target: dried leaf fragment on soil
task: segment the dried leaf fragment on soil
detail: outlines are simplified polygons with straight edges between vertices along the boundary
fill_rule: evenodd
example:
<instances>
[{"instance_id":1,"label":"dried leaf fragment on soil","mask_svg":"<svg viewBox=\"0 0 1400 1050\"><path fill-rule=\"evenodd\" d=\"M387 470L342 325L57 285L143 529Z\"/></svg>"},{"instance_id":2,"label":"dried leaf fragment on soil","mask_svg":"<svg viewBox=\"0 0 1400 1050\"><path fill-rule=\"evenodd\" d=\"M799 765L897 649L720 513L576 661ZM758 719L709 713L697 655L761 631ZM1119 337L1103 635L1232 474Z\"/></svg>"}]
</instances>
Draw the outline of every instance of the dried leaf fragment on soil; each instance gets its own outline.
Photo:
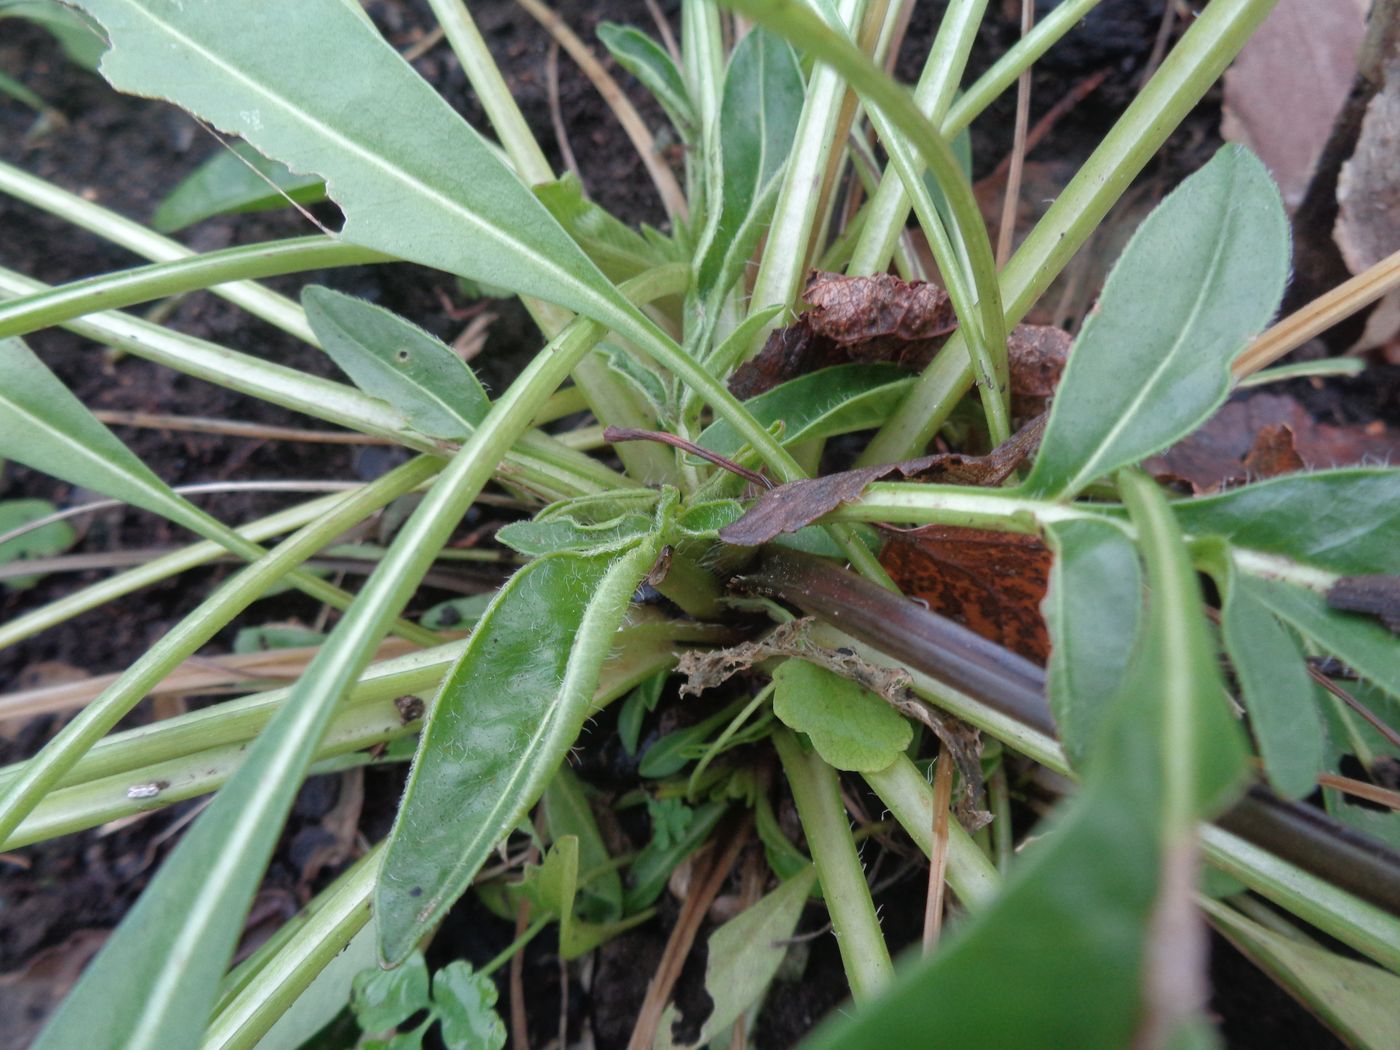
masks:
<instances>
[{"instance_id":1,"label":"dried leaf fragment on soil","mask_svg":"<svg viewBox=\"0 0 1400 1050\"><path fill-rule=\"evenodd\" d=\"M924 281L906 282L890 274L853 277L814 271L802 298L811 307L791 325L773 331L759 355L739 367L728 381L732 393L743 399L754 397L788 380L825 367L849 363L890 363L913 370L924 368L959 325L945 290ZM1066 331L1049 326L1019 325L1008 338L1013 408L1017 415L1031 415L1041 411L1062 373L1072 339Z\"/></svg>"}]
</instances>

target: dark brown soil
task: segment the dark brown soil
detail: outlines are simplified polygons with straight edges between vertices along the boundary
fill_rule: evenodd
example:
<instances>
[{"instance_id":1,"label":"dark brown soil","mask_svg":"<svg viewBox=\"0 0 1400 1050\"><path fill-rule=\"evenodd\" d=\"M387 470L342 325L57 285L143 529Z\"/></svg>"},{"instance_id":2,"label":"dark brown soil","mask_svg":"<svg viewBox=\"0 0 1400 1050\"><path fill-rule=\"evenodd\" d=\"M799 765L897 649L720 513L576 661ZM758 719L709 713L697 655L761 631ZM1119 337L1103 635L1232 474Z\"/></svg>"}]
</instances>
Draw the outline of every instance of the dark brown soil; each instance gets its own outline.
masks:
<instances>
[{"instance_id":1,"label":"dark brown soil","mask_svg":"<svg viewBox=\"0 0 1400 1050\"><path fill-rule=\"evenodd\" d=\"M177 181L221 146L173 106L114 95L99 78L70 66L44 32L7 20L0 38L0 70L17 77L67 117L68 125L31 136L33 112L0 97L0 158L142 221ZM11 991L0 1018L14 1045L23 1045L51 1006L52 992L73 974L48 979L55 958L81 959L119 919L171 845L166 833L188 816L188 802L109 834L90 831L22 851L22 865L6 862L0 901L0 978ZM1065 117L1035 156L1077 163L1088 152L1134 93L1161 16L1161 0L1107 0L1086 23L1036 67L1033 120L1085 77L1107 69L1104 85ZM33 335L31 345L88 406L309 426L316 422L130 358L117 359L85 340L54 330ZM216 567L146 590L0 654L0 688L13 688L53 661L94 673L120 669L188 612L229 569ZM117 432L172 484L223 479L314 479L376 476L391 460L385 451L125 429ZM666 894L660 918L603 948L588 971L572 967L567 1020L573 1039L590 1023L600 1050L623 1046L677 908ZM567 57L560 61L562 113L583 174L597 201L632 222L663 223L663 213L640 164L611 115ZM30 207L0 198L0 264L52 283L135 265L140 259ZM1279 1032L1290 1047L1333 1046L1335 1041L1230 949L1217 942L1213 975L1230 1046L1276 1045ZM305 878L307 862L328 835L322 823L342 795L342 777L323 777L307 783L248 925L251 942L289 916L339 870L335 866ZM384 304L448 339L461 330L450 309L465 305L451 277L412 265L351 269L268 282L289 293L310 278ZM557 169L560 159L548 115L544 70L549 38L514 4L483 1L472 8L527 117ZM788 1047L847 997L834 941L828 933L806 941L803 977L782 984L758 1018L757 1045ZM169 321L181 330L322 375L336 374L325 357L209 294L198 294L177 305ZM512 930L469 899L450 916L432 950L434 965L462 956L480 964L511 942ZM923 869L891 853L878 878L889 880L877 898L893 946L911 943L921 922ZM500 391L536 346L525 314L513 303L500 303L486 352L475 362L489 387ZM525 953L532 1044L544 1047L559 1031L560 970L547 934ZM199 251L309 232L304 219L289 212L205 221L180 237ZM87 524L80 549L91 552L184 542L178 530L142 512L96 514ZM1209 99L1146 175L1168 186L1206 159L1217 145L1218 102ZM486 123L450 50L438 45L414 64L476 127ZM386 833L401 786L401 770L368 770L359 829L368 842ZM973 140L976 176L987 174L1009 150L1013 99L1009 94L979 123ZM588 41L600 17L652 27L641 0L599 5L567 0L554 8ZM370 6L389 39L402 50L420 38L431 20L421 2L385 0ZM972 55L972 73L980 72L1015 40L1017 3L998 3ZM8 618L95 580L95 573L52 576L30 592L0 592L0 617ZM0 475L0 496L41 495L63 505L89 498L12 463ZM919 3L899 69L911 80L945 4ZM0 726L0 761L31 754L57 726L43 718L26 726ZM244 494L208 498L206 505L228 521L246 520L283 505L287 497ZM310 603L288 596L253 607L245 623L314 616ZM681 983L682 1002L702 999L703 937ZM1330 396L1337 414L1374 418L1376 404L1353 409L1344 388ZM627 75L617 72L651 124L660 125L659 112ZM818 931L825 914L810 907L802 930ZM317 215L334 223L335 209L325 205ZM590 738L606 740L606 722Z\"/></svg>"}]
</instances>

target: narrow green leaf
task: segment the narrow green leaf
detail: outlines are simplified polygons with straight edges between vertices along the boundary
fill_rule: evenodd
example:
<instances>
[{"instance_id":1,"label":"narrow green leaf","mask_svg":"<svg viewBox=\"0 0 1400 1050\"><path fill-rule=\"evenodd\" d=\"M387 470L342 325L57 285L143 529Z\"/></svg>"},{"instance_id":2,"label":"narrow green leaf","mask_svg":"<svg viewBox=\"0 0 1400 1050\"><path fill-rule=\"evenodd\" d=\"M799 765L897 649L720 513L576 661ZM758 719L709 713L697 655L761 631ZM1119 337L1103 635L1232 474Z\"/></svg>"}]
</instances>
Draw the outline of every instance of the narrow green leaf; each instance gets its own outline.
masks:
<instances>
[{"instance_id":1,"label":"narrow green leaf","mask_svg":"<svg viewBox=\"0 0 1400 1050\"><path fill-rule=\"evenodd\" d=\"M1230 381L1229 365L1252 336L1262 330L1277 307L1289 267L1289 228L1278 191L1261 162L1244 148L1227 144L1207 165L1187 179L1152 212L1135 234L1109 276L1096 311L1088 317L1069 357L1027 490L1057 497L1071 497L1097 478L1162 449L1199 426L1226 397Z\"/></svg>"},{"instance_id":2,"label":"narrow green leaf","mask_svg":"<svg viewBox=\"0 0 1400 1050\"><path fill-rule=\"evenodd\" d=\"M554 517L544 521L537 520L513 522L501 528L496 535L498 541L518 552L532 557L563 551L585 552L616 548L645 534L654 527L653 518L639 514L625 514L604 522L586 523L563 517Z\"/></svg>"},{"instance_id":3,"label":"narrow green leaf","mask_svg":"<svg viewBox=\"0 0 1400 1050\"><path fill-rule=\"evenodd\" d=\"M540 796L588 716L598 671L637 583L653 564L658 543L653 539L623 554L550 554L521 569L497 595L445 683L426 724L375 891L381 955L389 964L402 960L468 886L493 847L512 830Z\"/></svg>"},{"instance_id":4,"label":"narrow green leaf","mask_svg":"<svg viewBox=\"0 0 1400 1050\"><path fill-rule=\"evenodd\" d=\"M1400 697L1400 640L1371 617L1332 610L1322 597L1309 590L1278 581L1259 579L1252 582L1252 593L1277 616L1303 635L1393 696Z\"/></svg>"},{"instance_id":5,"label":"narrow green leaf","mask_svg":"<svg viewBox=\"0 0 1400 1050\"><path fill-rule=\"evenodd\" d=\"M652 817L653 838L642 850L629 868L625 893L625 912L629 914L651 906L664 890L670 876L677 866L703 845L728 808L728 803L722 800L708 802L692 810L677 799L669 800L686 818L681 830L667 829L658 819L658 807L651 803L648 807Z\"/></svg>"},{"instance_id":6,"label":"narrow green leaf","mask_svg":"<svg viewBox=\"0 0 1400 1050\"><path fill-rule=\"evenodd\" d=\"M0 544L0 565L33 558L61 554L72 546L76 539L76 533L66 521L55 521ZM54 513L56 507L47 501L35 499L0 500L0 534L6 533L21 526ZM6 578L4 586L17 590L31 587L40 580L40 575Z\"/></svg>"},{"instance_id":7,"label":"narrow green leaf","mask_svg":"<svg viewBox=\"0 0 1400 1050\"><path fill-rule=\"evenodd\" d=\"M788 727L807 734L814 748L828 764L843 771L876 772L887 767L909 746L913 736L911 724L884 700L852 681L801 659L786 659L772 675L775 686L773 712Z\"/></svg>"},{"instance_id":8,"label":"narrow green leaf","mask_svg":"<svg viewBox=\"0 0 1400 1050\"><path fill-rule=\"evenodd\" d=\"M209 535L208 519L176 494L82 405L78 400L18 338L0 340L0 454L65 481L154 512L205 536Z\"/></svg>"},{"instance_id":9,"label":"narrow green leaf","mask_svg":"<svg viewBox=\"0 0 1400 1050\"><path fill-rule=\"evenodd\" d=\"M787 953L789 944L817 876L811 864L717 929L708 939L705 988L711 1000L711 1011L692 1041L675 1042L671 1029L680 1016L674 1005L668 1007L659 1024L656 1050L703 1047L722 1034L745 1012L760 1003Z\"/></svg>"},{"instance_id":10,"label":"narrow green leaf","mask_svg":"<svg viewBox=\"0 0 1400 1050\"><path fill-rule=\"evenodd\" d=\"M426 611L419 620L422 626L434 631L447 630L466 631L474 627L486 610L495 593L485 593L446 601L433 606Z\"/></svg>"},{"instance_id":11,"label":"narrow green leaf","mask_svg":"<svg viewBox=\"0 0 1400 1050\"><path fill-rule=\"evenodd\" d=\"M567 765L561 765L545 791L543 802L546 824L550 839L555 842L568 835L578 840L578 864L582 877L597 872L580 891L583 899L578 910L585 920L605 922L619 919L622 913L622 879L616 870L604 870L611 860L582 784Z\"/></svg>"},{"instance_id":12,"label":"narrow green leaf","mask_svg":"<svg viewBox=\"0 0 1400 1050\"><path fill-rule=\"evenodd\" d=\"M324 287L309 286L302 290L301 300L310 323L325 351L361 390L388 403L403 413L413 427L426 435L446 440L462 440L478 424L490 406L489 398L470 368L446 345L416 325L383 308Z\"/></svg>"},{"instance_id":13,"label":"narrow green leaf","mask_svg":"<svg viewBox=\"0 0 1400 1050\"><path fill-rule=\"evenodd\" d=\"M1141 571L1137 551L1122 530L1103 522L1083 520L1054 523L1046 532L1055 557L1043 610L1052 642L1046 678L1049 700L1065 751L1076 769L1082 766L1113 699L1118 695L1129 667L1142 615Z\"/></svg>"},{"instance_id":14,"label":"narrow green leaf","mask_svg":"<svg viewBox=\"0 0 1400 1050\"><path fill-rule=\"evenodd\" d=\"M567 835L558 839L550 849L541 865L526 865L524 879L519 888L530 902L534 916L555 918L559 924L559 952L564 959L571 960L588 953L604 942L651 917L651 910L624 919L607 922L582 921L574 915L580 887L580 848L577 836Z\"/></svg>"},{"instance_id":15,"label":"narrow green leaf","mask_svg":"<svg viewBox=\"0 0 1400 1050\"><path fill-rule=\"evenodd\" d=\"M617 62L637 79L659 102L684 140L694 139L696 118L683 77L668 53L650 37L636 28L603 21L597 28L597 36Z\"/></svg>"},{"instance_id":16,"label":"narrow green leaf","mask_svg":"<svg viewBox=\"0 0 1400 1050\"><path fill-rule=\"evenodd\" d=\"M317 646L324 642L326 635L322 632L292 624L269 624L260 626L241 628L236 635L232 647L234 653L245 654L280 649Z\"/></svg>"},{"instance_id":17,"label":"narrow green leaf","mask_svg":"<svg viewBox=\"0 0 1400 1050\"><path fill-rule=\"evenodd\" d=\"M582 185L571 172L555 182L536 185L532 189L537 198L595 264L611 279L619 282L635 276L648 269L672 260L669 254L584 196Z\"/></svg>"},{"instance_id":18,"label":"narrow green leaf","mask_svg":"<svg viewBox=\"0 0 1400 1050\"><path fill-rule=\"evenodd\" d=\"M1185 532L1197 536L1220 535L1234 546L1274 554L1342 574L1400 573L1400 469L1349 468L1285 476L1261 481L1228 492L1177 502L1172 506Z\"/></svg>"},{"instance_id":19,"label":"narrow green leaf","mask_svg":"<svg viewBox=\"0 0 1400 1050\"><path fill-rule=\"evenodd\" d=\"M180 182L159 204L150 221L153 228L163 233L171 233L216 215L271 210L287 206L288 200L305 205L325 199L325 184L318 176L294 174L281 163L267 158L244 142L236 142L227 149L221 149Z\"/></svg>"},{"instance_id":20,"label":"narrow green leaf","mask_svg":"<svg viewBox=\"0 0 1400 1050\"><path fill-rule=\"evenodd\" d=\"M781 172L790 151L805 98L805 84L793 47L776 35L755 28L735 47L725 79L719 121L723 197L707 228L697 273L696 295L703 301L728 289L755 248L776 203Z\"/></svg>"},{"instance_id":21,"label":"narrow green leaf","mask_svg":"<svg viewBox=\"0 0 1400 1050\"><path fill-rule=\"evenodd\" d=\"M1201 905L1218 929L1253 962L1262 968L1351 1046L1378 1048L1400 1046L1400 1014L1394 1007L1400 1000L1400 977L1374 966L1338 955L1307 941L1294 939L1267 928L1218 902L1206 901Z\"/></svg>"},{"instance_id":22,"label":"narrow green leaf","mask_svg":"<svg viewBox=\"0 0 1400 1050\"><path fill-rule=\"evenodd\" d=\"M299 172L319 174L347 217L342 236L349 241L568 307L603 323L640 318L484 140L383 40L355 6L340 0L303 0L262 10L257 33L248 32L246 12L238 6L204 0L81 0L81 6L103 24L113 44L102 60L101 72L118 90L169 99Z\"/></svg>"},{"instance_id":23,"label":"narrow green leaf","mask_svg":"<svg viewBox=\"0 0 1400 1050\"><path fill-rule=\"evenodd\" d=\"M788 381L745 402L745 407L764 428L780 420L786 425L780 440L785 445L878 427L908 391L914 380L897 366L874 364L847 364L818 370ZM746 445L728 422L720 419L704 430L697 443L731 459Z\"/></svg>"},{"instance_id":24,"label":"narrow green leaf","mask_svg":"<svg viewBox=\"0 0 1400 1050\"><path fill-rule=\"evenodd\" d=\"M1324 759L1324 731L1314 697L1315 689L1306 669L1302 652L1291 632L1278 621L1257 592L1259 583L1236 569L1222 587L1225 594L1222 616L1223 640L1236 672L1242 696L1270 784L1282 796L1301 799L1315 790Z\"/></svg>"}]
</instances>

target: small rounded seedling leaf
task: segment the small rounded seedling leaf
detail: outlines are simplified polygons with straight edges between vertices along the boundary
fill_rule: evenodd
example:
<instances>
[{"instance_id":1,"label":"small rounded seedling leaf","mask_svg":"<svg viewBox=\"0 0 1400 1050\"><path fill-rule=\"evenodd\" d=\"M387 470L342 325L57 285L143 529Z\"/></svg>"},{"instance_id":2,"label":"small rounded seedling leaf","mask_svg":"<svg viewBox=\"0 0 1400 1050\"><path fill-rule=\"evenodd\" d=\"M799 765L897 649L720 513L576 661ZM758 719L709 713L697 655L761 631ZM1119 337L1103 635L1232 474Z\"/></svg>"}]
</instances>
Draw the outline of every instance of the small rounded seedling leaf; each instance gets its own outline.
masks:
<instances>
[{"instance_id":1,"label":"small rounded seedling leaf","mask_svg":"<svg viewBox=\"0 0 1400 1050\"><path fill-rule=\"evenodd\" d=\"M352 987L352 1008L359 1026L367 1033L382 1033L392 1030L429 1005L429 982L427 966L421 953L414 952L401 966L391 970L367 969L356 975Z\"/></svg>"},{"instance_id":2,"label":"small rounded seedling leaf","mask_svg":"<svg viewBox=\"0 0 1400 1050\"><path fill-rule=\"evenodd\" d=\"M851 681L806 661L790 658L775 671L774 714L790 728L806 733L823 759L837 769L856 772L876 772L889 766L912 741L912 725L880 697Z\"/></svg>"}]
</instances>

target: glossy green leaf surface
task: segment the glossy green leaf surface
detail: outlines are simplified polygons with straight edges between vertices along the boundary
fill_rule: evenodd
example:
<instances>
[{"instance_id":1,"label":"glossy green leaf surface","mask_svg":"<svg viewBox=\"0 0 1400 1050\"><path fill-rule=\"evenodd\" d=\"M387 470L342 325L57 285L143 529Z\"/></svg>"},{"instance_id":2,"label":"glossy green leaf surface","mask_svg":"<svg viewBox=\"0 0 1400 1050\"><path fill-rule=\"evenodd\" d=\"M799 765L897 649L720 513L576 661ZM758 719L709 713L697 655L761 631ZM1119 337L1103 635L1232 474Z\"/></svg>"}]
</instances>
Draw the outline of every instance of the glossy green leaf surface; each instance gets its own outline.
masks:
<instances>
[{"instance_id":1,"label":"glossy green leaf surface","mask_svg":"<svg viewBox=\"0 0 1400 1050\"><path fill-rule=\"evenodd\" d=\"M780 420L785 426L780 439L784 445L877 427L907 393L912 381L907 372L892 365L868 364L847 364L818 370L788 381L745 402L745 407L765 428ZM733 458L746 444L726 421L720 420L705 428L698 441L699 445L723 455Z\"/></svg>"},{"instance_id":2,"label":"glossy green leaf surface","mask_svg":"<svg viewBox=\"0 0 1400 1050\"><path fill-rule=\"evenodd\" d=\"M1400 1045L1400 1012L1394 1008L1400 1001L1400 977L1374 966L1330 952L1313 943L1295 939L1268 928L1219 903L1207 901L1202 905L1217 928L1236 946L1352 1046L1378 1048Z\"/></svg>"},{"instance_id":3,"label":"glossy green leaf surface","mask_svg":"<svg viewBox=\"0 0 1400 1050\"><path fill-rule=\"evenodd\" d=\"M1285 476L1256 482L1224 493L1175 502L1173 510L1187 534L1224 536L1235 546L1275 554L1342 574L1400 573L1400 469L1350 468Z\"/></svg>"},{"instance_id":4,"label":"glossy green leaf surface","mask_svg":"<svg viewBox=\"0 0 1400 1050\"><path fill-rule=\"evenodd\" d=\"M324 182L318 176L294 174L282 164L267 158L242 141L214 154L178 184L161 202L152 216L151 225L160 232L171 233L215 215L276 209L288 206L289 200L298 204L312 203L325 199Z\"/></svg>"},{"instance_id":5,"label":"glossy green leaf surface","mask_svg":"<svg viewBox=\"0 0 1400 1050\"><path fill-rule=\"evenodd\" d=\"M72 546L76 538L75 530L65 521L56 521L27 532L0 544L0 566L37 557L46 557L62 553ZM46 500L34 499L0 500L0 535L55 512L56 508ZM36 576L22 576L5 579L3 586L17 590L33 586L42 577Z\"/></svg>"},{"instance_id":6,"label":"glossy green leaf surface","mask_svg":"<svg viewBox=\"0 0 1400 1050\"><path fill-rule=\"evenodd\" d=\"M1080 767L1100 730L1104 716L1123 685L1142 617L1141 568L1136 549L1122 530L1102 522L1084 520L1059 522L1047 528L1047 538L1055 555L1047 595L1042 607L1052 643L1047 670L1047 692L1062 744L1073 766Z\"/></svg>"},{"instance_id":7,"label":"glossy green leaf surface","mask_svg":"<svg viewBox=\"0 0 1400 1050\"><path fill-rule=\"evenodd\" d=\"M1279 618L1392 696L1400 697L1400 639L1371 617L1331 609L1323 598L1311 591L1278 581L1260 579L1253 582L1252 593Z\"/></svg>"},{"instance_id":8,"label":"glossy green leaf surface","mask_svg":"<svg viewBox=\"0 0 1400 1050\"><path fill-rule=\"evenodd\" d=\"M236 5L200 0L84 0L81 6L104 26L113 44L102 60L101 72L118 90L169 99L300 173L320 175L345 214L344 240L566 306L604 323L621 316L638 316L485 141L380 37L355 6L336 0L303 0L262 10L257 33L248 32L247 13Z\"/></svg>"},{"instance_id":9,"label":"glossy green leaf surface","mask_svg":"<svg viewBox=\"0 0 1400 1050\"><path fill-rule=\"evenodd\" d=\"M748 33L734 50L724 82L719 121L723 197L703 240L705 245L699 264L696 291L702 300L732 284L756 246L775 204L780 183L778 176L787 161L805 97L805 84L793 48L778 36L757 29Z\"/></svg>"},{"instance_id":10,"label":"glossy green leaf surface","mask_svg":"<svg viewBox=\"0 0 1400 1050\"><path fill-rule=\"evenodd\" d=\"M1311 794L1323 769L1325 735L1315 700L1315 687L1307 673L1302 652L1292 632L1281 624L1257 593L1258 582L1237 570L1226 585L1221 619L1224 644L1233 666L1270 785L1282 796L1297 799Z\"/></svg>"},{"instance_id":11,"label":"glossy green leaf surface","mask_svg":"<svg viewBox=\"0 0 1400 1050\"><path fill-rule=\"evenodd\" d=\"M466 888L494 847L534 805L575 740L589 711L600 667L634 589L655 559L657 544L653 540L624 553L546 555L520 570L498 593L445 682L427 721L382 866L375 896L382 958L392 963L404 958Z\"/></svg>"},{"instance_id":12,"label":"glossy green leaf surface","mask_svg":"<svg viewBox=\"0 0 1400 1050\"><path fill-rule=\"evenodd\" d=\"M448 440L462 440L489 410L489 398L469 367L449 347L413 323L381 307L317 285L304 288L301 299L311 325L327 354L364 392L385 401L403 413L413 427L428 436Z\"/></svg>"},{"instance_id":13,"label":"glossy green leaf surface","mask_svg":"<svg viewBox=\"0 0 1400 1050\"><path fill-rule=\"evenodd\" d=\"M61 479L154 512L204 535L208 532L204 516L177 495L99 421L81 403L18 338L0 340L0 455Z\"/></svg>"},{"instance_id":14,"label":"glossy green leaf surface","mask_svg":"<svg viewBox=\"0 0 1400 1050\"><path fill-rule=\"evenodd\" d=\"M884 700L852 681L798 658L784 661L774 672L773 713L789 728L808 734L814 748L828 764L843 771L876 772L889 766L913 740L912 725Z\"/></svg>"},{"instance_id":15,"label":"glossy green leaf surface","mask_svg":"<svg viewBox=\"0 0 1400 1050\"><path fill-rule=\"evenodd\" d=\"M597 36L617 62L637 79L659 102L682 137L688 140L694 136L696 122L692 104L683 77L668 53L650 37L636 28L603 21L597 28Z\"/></svg>"},{"instance_id":16,"label":"glossy green leaf surface","mask_svg":"<svg viewBox=\"0 0 1400 1050\"><path fill-rule=\"evenodd\" d=\"M1288 224L1278 192L1262 162L1241 147L1227 144L1208 164L1184 181L1144 221L1113 268L1097 305L1075 342L1058 389L1036 463L1025 487L1034 494L1071 497L1097 478L1162 449L1199 426L1224 399L1230 384L1229 365L1253 335L1262 330L1278 307L1290 261Z\"/></svg>"},{"instance_id":17,"label":"glossy green leaf surface","mask_svg":"<svg viewBox=\"0 0 1400 1050\"><path fill-rule=\"evenodd\" d=\"M705 987L713 1006L694 1039L676 1042L672 1036L674 1022L681 1016L674 1005L667 1007L658 1028L657 1049L705 1046L728 1030L740 1015L760 1003L788 951L788 947L816 878L816 870L810 865L714 931L708 939Z\"/></svg>"}]
</instances>

